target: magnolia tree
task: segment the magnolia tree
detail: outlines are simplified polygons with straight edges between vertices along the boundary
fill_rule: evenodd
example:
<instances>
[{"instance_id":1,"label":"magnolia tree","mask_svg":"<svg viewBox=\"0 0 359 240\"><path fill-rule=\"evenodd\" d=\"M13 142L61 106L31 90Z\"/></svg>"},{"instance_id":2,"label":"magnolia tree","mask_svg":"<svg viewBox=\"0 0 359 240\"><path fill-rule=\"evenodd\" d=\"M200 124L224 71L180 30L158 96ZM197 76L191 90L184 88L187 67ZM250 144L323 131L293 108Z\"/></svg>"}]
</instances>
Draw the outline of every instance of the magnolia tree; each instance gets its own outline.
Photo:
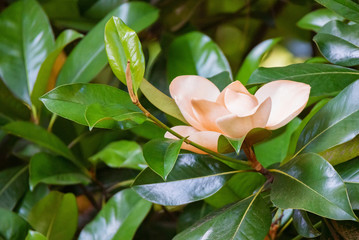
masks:
<instances>
[{"instance_id":1,"label":"magnolia tree","mask_svg":"<svg viewBox=\"0 0 359 240\"><path fill-rule=\"evenodd\" d=\"M359 96L359 34L359 5L352 0L317 0L323 7L306 14L297 24L302 28L314 32L313 39L321 56L282 67L259 68L264 56L279 42L279 38L267 39L249 50L235 78L224 54L213 40L199 31L183 30L188 19L171 24L164 10L164 22L170 24L171 31L179 33L161 50L158 43L144 41L143 47L137 33L159 20L159 9L145 2L119 3L100 1L79 10L83 15L67 17L56 12L62 1L45 1L19 0L0 13L0 120L1 125L0 136L0 239L58 240L77 239L174 239L179 240L216 239L220 240L241 239L358 239L359 231L355 210L359 210ZM54 37L48 15L55 25L76 27L84 31L91 29L86 36L74 30L65 30ZM201 4L190 1L182 6L187 12ZM102 19L92 28L84 16ZM95 76L111 76L106 85ZM250 8L248 4L237 10L249 13ZM111 70L122 85L113 80ZM280 2L273 7L278 8L284 3Z\"/></svg>"}]
</instances>

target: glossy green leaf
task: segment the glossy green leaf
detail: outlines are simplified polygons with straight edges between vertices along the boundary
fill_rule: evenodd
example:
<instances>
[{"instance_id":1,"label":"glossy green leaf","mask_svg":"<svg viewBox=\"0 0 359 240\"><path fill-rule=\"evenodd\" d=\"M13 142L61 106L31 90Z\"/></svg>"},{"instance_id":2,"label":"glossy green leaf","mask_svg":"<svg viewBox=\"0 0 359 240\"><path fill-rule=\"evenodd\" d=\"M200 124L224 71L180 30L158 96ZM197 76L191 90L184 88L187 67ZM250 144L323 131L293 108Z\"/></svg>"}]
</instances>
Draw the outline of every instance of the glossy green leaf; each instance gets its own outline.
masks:
<instances>
[{"instance_id":1,"label":"glossy green leaf","mask_svg":"<svg viewBox=\"0 0 359 240\"><path fill-rule=\"evenodd\" d=\"M25 240L47 240L47 238L43 235L41 233L30 230L29 231L27 235Z\"/></svg>"},{"instance_id":2,"label":"glossy green leaf","mask_svg":"<svg viewBox=\"0 0 359 240\"><path fill-rule=\"evenodd\" d=\"M171 43L168 55L168 78L171 82L176 77L182 75L197 75L208 78L223 72L227 71L232 79L232 74L231 69L227 60L222 52L215 42L213 41L207 36L199 32L191 32L177 38Z\"/></svg>"},{"instance_id":3,"label":"glossy green leaf","mask_svg":"<svg viewBox=\"0 0 359 240\"><path fill-rule=\"evenodd\" d=\"M314 238L320 235L320 233L319 231L315 229L310 220L307 213L305 211L294 209L293 214L293 224L299 234L304 237L309 238Z\"/></svg>"},{"instance_id":4,"label":"glossy green leaf","mask_svg":"<svg viewBox=\"0 0 359 240\"><path fill-rule=\"evenodd\" d=\"M38 153L31 158L29 170L30 174L30 188L32 189L40 183L44 183L52 185L69 185L82 183L83 184L87 184L91 181L88 176L85 175L82 170L75 165L71 162L66 159L59 157L54 156L44 153Z\"/></svg>"},{"instance_id":5,"label":"glossy green leaf","mask_svg":"<svg viewBox=\"0 0 359 240\"><path fill-rule=\"evenodd\" d=\"M252 49L248 55L246 57L242 65L237 74L236 79L242 82L242 84L246 85L251 75L259 66L265 54L273 48L280 40L280 38L272 38L274 39L269 39L262 42Z\"/></svg>"},{"instance_id":6,"label":"glossy green leaf","mask_svg":"<svg viewBox=\"0 0 359 240\"><path fill-rule=\"evenodd\" d=\"M6 86L0 78L0 114L3 114L8 117L15 120L26 120L30 119L30 110L23 103L23 102L15 97Z\"/></svg>"},{"instance_id":7,"label":"glossy green leaf","mask_svg":"<svg viewBox=\"0 0 359 240\"><path fill-rule=\"evenodd\" d=\"M158 17L158 10L149 4L142 2L132 2L123 4L112 11L97 24L76 47L71 53L59 75L57 85L62 85L68 83L86 83L91 81L105 66L108 63L105 49L104 38L105 25L112 16L120 17L124 23L137 32L141 31L152 24Z\"/></svg>"},{"instance_id":8,"label":"glossy green leaf","mask_svg":"<svg viewBox=\"0 0 359 240\"><path fill-rule=\"evenodd\" d=\"M189 228L177 235L173 240L186 240L209 239L224 239L239 240L244 239L263 240L268 233L271 223L271 215L270 210L266 203L259 194L256 194L232 205L223 208L208 215Z\"/></svg>"},{"instance_id":9,"label":"glossy green leaf","mask_svg":"<svg viewBox=\"0 0 359 240\"><path fill-rule=\"evenodd\" d=\"M126 69L128 61L130 61L130 66L131 76L133 87L133 91L137 96L137 91L139 87L144 76L145 68L145 61L144 56L142 51L142 47L136 32L126 25L121 19L116 17L112 17L107 23L105 29L105 44L107 56L112 70L118 79L127 86L126 79Z\"/></svg>"},{"instance_id":10,"label":"glossy green leaf","mask_svg":"<svg viewBox=\"0 0 359 240\"><path fill-rule=\"evenodd\" d=\"M289 162L278 169L271 169L270 171L274 177L271 193L271 199L275 206L285 209L289 208L305 210L327 218L338 220L352 220L356 221L357 219L351 207L345 185L340 176L328 162L317 154L311 153L307 153L299 156Z\"/></svg>"},{"instance_id":11,"label":"glossy green leaf","mask_svg":"<svg viewBox=\"0 0 359 240\"><path fill-rule=\"evenodd\" d=\"M114 119L128 113L139 113L140 111L132 102L128 94L121 90L107 85L97 84L68 84L70 85L60 86L42 96L41 100L50 111L60 116L83 125L88 125L103 128L122 128L124 127L122 123Z\"/></svg>"},{"instance_id":12,"label":"glossy green leaf","mask_svg":"<svg viewBox=\"0 0 359 240\"><path fill-rule=\"evenodd\" d=\"M27 192L20 203L16 206L16 211L22 218L27 219L30 212L34 205L47 195L49 191L48 187L44 184L39 184L39 185L35 187L32 191L28 190Z\"/></svg>"},{"instance_id":13,"label":"glossy green leaf","mask_svg":"<svg viewBox=\"0 0 359 240\"><path fill-rule=\"evenodd\" d=\"M19 166L21 167L16 167L5 169L0 172L0 208L3 208L11 210L14 208L17 203L23 196L28 188L28 166Z\"/></svg>"},{"instance_id":14,"label":"glossy green leaf","mask_svg":"<svg viewBox=\"0 0 359 240\"><path fill-rule=\"evenodd\" d=\"M318 153L351 140L359 133L358 125L359 121L359 95L357 94L359 90L359 81L356 81L345 89L338 95L330 101L314 115L303 130L298 141L297 148L297 154L301 152L314 152Z\"/></svg>"},{"instance_id":15,"label":"glossy green leaf","mask_svg":"<svg viewBox=\"0 0 359 240\"><path fill-rule=\"evenodd\" d=\"M331 21L336 20L341 20L345 19L332 11L328 9L318 9L307 14L298 21L297 25L301 28L314 31L317 32L326 24Z\"/></svg>"},{"instance_id":16,"label":"glossy green leaf","mask_svg":"<svg viewBox=\"0 0 359 240\"><path fill-rule=\"evenodd\" d=\"M102 161L108 166L114 168L131 168L140 170L144 169L147 165L145 161L143 156L141 147L137 143L133 141L122 140L120 141L112 142L99 152L90 158L89 160L94 163L99 163L97 162Z\"/></svg>"},{"instance_id":17,"label":"glossy green leaf","mask_svg":"<svg viewBox=\"0 0 359 240\"><path fill-rule=\"evenodd\" d=\"M47 131L43 128L39 126L29 122L15 121L17 122L12 122L2 127L2 129L13 135L18 136L34 143L51 151L68 159L69 159L78 165L81 165L64 143L55 135Z\"/></svg>"},{"instance_id":18,"label":"glossy green leaf","mask_svg":"<svg viewBox=\"0 0 359 240\"><path fill-rule=\"evenodd\" d=\"M44 235L49 240L72 240L76 231L78 218L78 211L75 196L70 193L64 194L59 192L53 191L48 195L37 203L33 208L30 213L28 217L28 221L34 229Z\"/></svg>"},{"instance_id":19,"label":"glossy green leaf","mask_svg":"<svg viewBox=\"0 0 359 240\"><path fill-rule=\"evenodd\" d=\"M167 206L174 205L180 205L200 200L210 196L219 190L229 178L233 172L231 169L224 164L209 157L204 155L186 154L180 154L173 169L165 181L149 168L145 169L136 179L132 187L140 196L152 202Z\"/></svg>"},{"instance_id":20,"label":"glossy green leaf","mask_svg":"<svg viewBox=\"0 0 359 240\"><path fill-rule=\"evenodd\" d=\"M192 225L199 220L209 213L215 209L208 204L204 202L200 201L201 202L197 202L190 204L189 204L185 207L181 213L178 218L177 225L177 232L181 232Z\"/></svg>"},{"instance_id":21,"label":"glossy green leaf","mask_svg":"<svg viewBox=\"0 0 359 240\"><path fill-rule=\"evenodd\" d=\"M230 72L224 71L225 72L218 73L218 74L211 77L208 77L208 79L216 85L220 91L221 91L231 83L232 83L232 77Z\"/></svg>"},{"instance_id":22,"label":"glossy green leaf","mask_svg":"<svg viewBox=\"0 0 359 240\"><path fill-rule=\"evenodd\" d=\"M0 32L2 33L0 37L0 76L4 81L8 88L20 99L31 105L30 96L38 73L41 65L54 46L54 38L49 21L45 13L40 6L35 0L23 0L13 4L2 12L0 16Z\"/></svg>"},{"instance_id":23,"label":"glossy green leaf","mask_svg":"<svg viewBox=\"0 0 359 240\"><path fill-rule=\"evenodd\" d=\"M359 23L359 4L358 4L353 1L349 0L316 0L316 2L317 2L329 9L344 17L345 18L353 21Z\"/></svg>"},{"instance_id":24,"label":"glossy green leaf","mask_svg":"<svg viewBox=\"0 0 359 240\"><path fill-rule=\"evenodd\" d=\"M140 88L141 91L150 102L156 107L163 112L175 118L176 118L185 123L187 123L174 100L165 94L160 91L145 79L143 79L141 83Z\"/></svg>"},{"instance_id":25,"label":"glossy green leaf","mask_svg":"<svg viewBox=\"0 0 359 240\"><path fill-rule=\"evenodd\" d=\"M48 86L48 82L54 65L56 60L59 55L68 44L78 39L83 37L83 35L73 30L65 30L60 34L56 40L55 44L55 48L47 57L42 64L35 82L33 90L31 94L31 101L38 109L41 103L39 99L46 91Z\"/></svg>"},{"instance_id":26,"label":"glossy green leaf","mask_svg":"<svg viewBox=\"0 0 359 240\"><path fill-rule=\"evenodd\" d=\"M353 209L358 210L359 208L359 163L358 158L356 158L352 160L341 164L337 166L336 167L337 172L339 173L347 187L349 196Z\"/></svg>"},{"instance_id":27,"label":"glossy green leaf","mask_svg":"<svg viewBox=\"0 0 359 240\"><path fill-rule=\"evenodd\" d=\"M248 81L248 85L260 84L283 79L296 81L310 84L311 88L310 96L316 96L331 95L340 91L359 78L359 71L352 69L333 65L314 63L298 63L300 64L295 64L284 67L264 68L260 68L253 73Z\"/></svg>"},{"instance_id":28,"label":"glossy green leaf","mask_svg":"<svg viewBox=\"0 0 359 240\"><path fill-rule=\"evenodd\" d=\"M359 40L356 33L359 31L359 24L349 25L345 23L337 21L331 21L321 28L319 32L315 35L313 39L317 44L319 49L325 58L332 63L344 66L353 66L359 64Z\"/></svg>"},{"instance_id":29,"label":"glossy green leaf","mask_svg":"<svg viewBox=\"0 0 359 240\"><path fill-rule=\"evenodd\" d=\"M169 173L170 173L174 166L178 157L184 139L179 140L165 139L153 139L145 144L143 147L143 154L146 161L150 168L165 180L166 180Z\"/></svg>"},{"instance_id":30,"label":"glossy green leaf","mask_svg":"<svg viewBox=\"0 0 359 240\"><path fill-rule=\"evenodd\" d=\"M233 151L233 148L237 154L239 154L243 142L245 138L246 137L244 137L240 139L233 139L223 135L221 135L218 140L218 143L217 148L218 152L224 153Z\"/></svg>"},{"instance_id":31,"label":"glossy green leaf","mask_svg":"<svg viewBox=\"0 0 359 240\"><path fill-rule=\"evenodd\" d=\"M106 240L114 240L118 239L125 240L132 240L137 229L151 208L151 203L143 199L131 189L125 189L114 195L106 204L94 219L87 225L85 227L80 234L79 240L93 240L97 239Z\"/></svg>"},{"instance_id":32,"label":"glossy green leaf","mask_svg":"<svg viewBox=\"0 0 359 240\"><path fill-rule=\"evenodd\" d=\"M23 219L13 212L10 212L12 211L1 208L0 209L0 237L2 237L6 240L24 240L30 227L28 223Z\"/></svg>"}]
</instances>

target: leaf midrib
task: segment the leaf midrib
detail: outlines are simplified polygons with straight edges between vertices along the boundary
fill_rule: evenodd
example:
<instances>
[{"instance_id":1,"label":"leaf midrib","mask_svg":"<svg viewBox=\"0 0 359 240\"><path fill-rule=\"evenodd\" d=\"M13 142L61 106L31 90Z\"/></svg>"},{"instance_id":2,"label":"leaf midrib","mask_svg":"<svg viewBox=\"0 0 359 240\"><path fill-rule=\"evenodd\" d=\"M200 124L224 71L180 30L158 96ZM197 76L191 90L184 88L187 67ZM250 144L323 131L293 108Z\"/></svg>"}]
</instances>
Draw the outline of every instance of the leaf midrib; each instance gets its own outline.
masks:
<instances>
[{"instance_id":1,"label":"leaf midrib","mask_svg":"<svg viewBox=\"0 0 359 240\"><path fill-rule=\"evenodd\" d=\"M27 166L26 166L23 168L11 177L11 178L0 191L0 196L4 193L7 188L11 186L10 185L26 170L29 167Z\"/></svg>"}]
</instances>

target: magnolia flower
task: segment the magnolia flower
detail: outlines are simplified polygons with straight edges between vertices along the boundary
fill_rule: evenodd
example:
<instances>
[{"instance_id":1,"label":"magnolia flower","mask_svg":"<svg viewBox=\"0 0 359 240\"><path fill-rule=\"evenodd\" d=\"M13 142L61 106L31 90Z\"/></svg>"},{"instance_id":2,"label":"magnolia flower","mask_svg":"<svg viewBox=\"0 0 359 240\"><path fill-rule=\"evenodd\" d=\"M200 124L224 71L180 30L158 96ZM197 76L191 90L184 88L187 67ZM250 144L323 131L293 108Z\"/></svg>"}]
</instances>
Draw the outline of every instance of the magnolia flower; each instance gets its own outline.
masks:
<instances>
[{"instance_id":1,"label":"magnolia flower","mask_svg":"<svg viewBox=\"0 0 359 240\"><path fill-rule=\"evenodd\" d=\"M224 135L236 139L242 138L251 130L255 128L263 128L271 130L279 128L285 125L301 112L305 107L309 97L310 90L310 86L306 84L287 80L279 80L268 83L262 86L254 95L250 94L240 81L236 81L230 84L221 92L212 82L205 78L198 76L193 76L189 75L176 77L170 84L170 94L175 101L184 117L191 126L176 126L171 129L192 141L209 149L217 152L217 143L220 135ZM181 148L203 154L204 152L188 144L184 143ZM168 132L165 134L165 138L178 139Z\"/></svg>"}]
</instances>

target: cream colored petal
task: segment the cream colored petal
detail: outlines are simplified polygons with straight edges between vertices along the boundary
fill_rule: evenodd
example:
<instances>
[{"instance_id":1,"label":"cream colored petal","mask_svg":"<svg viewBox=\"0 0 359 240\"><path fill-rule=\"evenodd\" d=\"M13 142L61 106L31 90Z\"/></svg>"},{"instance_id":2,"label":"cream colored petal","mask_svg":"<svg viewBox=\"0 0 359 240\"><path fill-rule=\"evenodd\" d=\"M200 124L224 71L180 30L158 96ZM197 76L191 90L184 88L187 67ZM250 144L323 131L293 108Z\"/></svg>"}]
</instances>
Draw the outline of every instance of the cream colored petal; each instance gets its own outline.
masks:
<instances>
[{"instance_id":1,"label":"cream colored petal","mask_svg":"<svg viewBox=\"0 0 359 240\"><path fill-rule=\"evenodd\" d=\"M217 145L218 139L221 134L217 132L207 131L199 131L192 127L186 126L177 126L172 128L170 128L181 135L185 137L189 136L188 139L196 143L213 151L217 152ZM204 152L196 148L191 145L184 143L183 143L181 147L183 149L191 151L196 153L203 154L207 154ZM176 137L168 132L166 132L165 137L166 138L175 139L179 139Z\"/></svg>"},{"instance_id":2,"label":"cream colored petal","mask_svg":"<svg viewBox=\"0 0 359 240\"><path fill-rule=\"evenodd\" d=\"M264 128L268 120L271 110L271 99L269 98L263 102L258 108L256 112L252 116L241 117L235 114L228 115L218 119L217 124L224 134L232 138L241 138L247 134L251 129L256 128Z\"/></svg>"},{"instance_id":3,"label":"cream colored petal","mask_svg":"<svg viewBox=\"0 0 359 240\"><path fill-rule=\"evenodd\" d=\"M241 117L248 116L254 114L256 111L258 107L258 101L254 95L248 94L234 91L228 88L225 92L224 100L226 108L232 113L236 114Z\"/></svg>"},{"instance_id":4,"label":"cream colored petal","mask_svg":"<svg viewBox=\"0 0 359 240\"><path fill-rule=\"evenodd\" d=\"M243 84L239 81L235 81L230 84L224 89L223 90L218 97L216 101L218 103L225 105L224 100L225 92L229 89L231 90L239 93L250 94Z\"/></svg>"},{"instance_id":5,"label":"cream colored petal","mask_svg":"<svg viewBox=\"0 0 359 240\"><path fill-rule=\"evenodd\" d=\"M171 96L175 101L184 117L190 124L200 130L204 130L200 123L196 118L193 112L191 101L193 99L203 99L215 102L217 98L220 93L219 89L210 81L208 79L198 76L187 75L177 77L172 81L169 88Z\"/></svg>"},{"instance_id":6,"label":"cream colored petal","mask_svg":"<svg viewBox=\"0 0 359 240\"><path fill-rule=\"evenodd\" d=\"M259 102L263 102L266 98L270 97L272 101L272 108L270 116L267 125L267 129L276 129L285 125L301 112L305 107L309 98L310 90L310 86L307 84L292 81L284 80L278 80L266 84L259 89L255 94Z\"/></svg>"},{"instance_id":7,"label":"cream colored petal","mask_svg":"<svg viewBox=\"0 0 359 240\"><path fill-rule=\"evenodd\" d=\"M216 124L216 120L220 117L230 114L230 113L225 107L220 104L206 100L198 99L200 100L194 99L191 102L195 116L206 130L211 131L221 132L217 125Z\"/></svg>"}]
</instances>

